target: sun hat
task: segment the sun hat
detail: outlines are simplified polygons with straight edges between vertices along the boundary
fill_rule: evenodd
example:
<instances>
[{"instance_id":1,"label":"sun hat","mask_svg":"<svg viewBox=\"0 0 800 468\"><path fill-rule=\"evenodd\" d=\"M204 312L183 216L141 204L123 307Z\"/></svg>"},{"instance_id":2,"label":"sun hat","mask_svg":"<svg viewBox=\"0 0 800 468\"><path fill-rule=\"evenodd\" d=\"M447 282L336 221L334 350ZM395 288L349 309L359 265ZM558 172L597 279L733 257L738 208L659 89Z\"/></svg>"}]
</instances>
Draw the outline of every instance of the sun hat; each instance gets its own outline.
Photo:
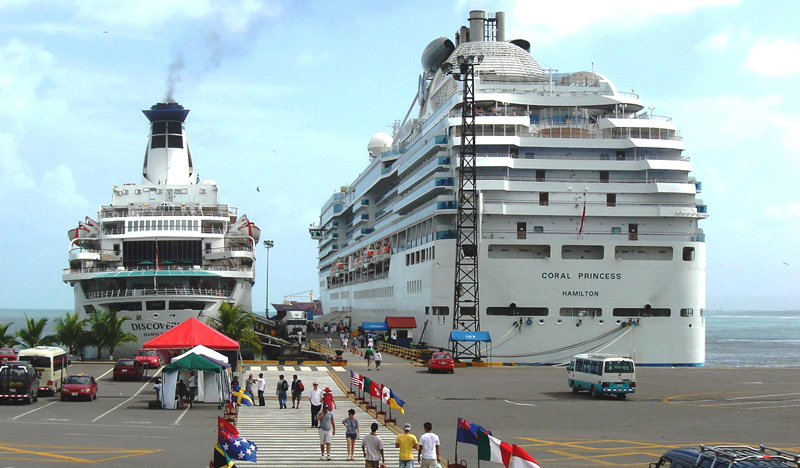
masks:
<instances>
[{"instance_id":1,"label":"sun hat","mask_svg":"<svg viewBox=\"0 0 800 468\"><path fill-rule=\"evenodd\" d=\"M404 426L404 430L406 431L410 431L412 427L410 423L406 423Z\"/></svg>"},{"instance_id":2,"label":"sun hat","mask_svg":"<svg viewBox=\"0 0 800 468\"><path fill-rule=\"evenodd\" d=\"M324 392L329 393L327 392L331 392L331 389L328 387L327 386L324 390Z\"/></svg>"}]
</instances>

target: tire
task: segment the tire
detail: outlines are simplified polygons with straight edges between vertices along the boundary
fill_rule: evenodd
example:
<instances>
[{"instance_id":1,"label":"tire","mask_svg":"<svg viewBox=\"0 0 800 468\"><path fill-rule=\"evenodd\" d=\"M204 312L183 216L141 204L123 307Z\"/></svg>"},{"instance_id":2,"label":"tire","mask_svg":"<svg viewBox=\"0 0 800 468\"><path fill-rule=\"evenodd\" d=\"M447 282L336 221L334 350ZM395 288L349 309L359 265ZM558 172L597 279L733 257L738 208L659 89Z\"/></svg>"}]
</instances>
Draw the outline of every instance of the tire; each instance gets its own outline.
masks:
<instances>
[{"instance_id":1,"label":"tire","mask_svg":"<svg viewBox=\"0 0 800 468\"><path fill-rule=\"evenodd\" d=\"M112 379L113 381L117 381L118 380L117 376L113 376Z\"/></svg>"},{"instance_id":2,"label":"tire","mask_svg":"<svg viewBox=\"0 0 800 468\"><path fill-rule=\"evenodd\" d=\"M92 399L95 400L97 400L97 395L96 391L93 395Z\"/></svg>"},{"instance_id":3,"label":"tire","mask_svg":"<svg viewBox=\"0 0 800 468\"><path fill-rule=\"evenodd\" d=\"M66 399L64 395L62 394L60 398L60 401L66 401Z\"/></svg>"},{"instance_id":4,"label":"tire","mask_svg":"<svg viewBox=\"0 0 800 468\"><path fill-rule=\"evenodd\" d=\"M450 372L450 374L454 374L454 369L451 369Z\"/></svg>"},{"instance_id":5,"label":"tire","mask_svg":"<svg viewBox=\"0 0 800 468\"><path fill-rule=\"evenodd\" d=\"M30 393L24 401L24 403L29 405L32 404L33 400L33 398L31 394Z\"/></svg>"},{"instance_id":6,"label":"tire","mask_svg":"<svg viewBox=\"0 0 800 468\"><path fill-rule=\"evenodd\" d=\"M597 391L594 386L591 386L590 390L590 394L595 398L598 399L602 397L602 393Z\"/></svg>"},{"instance_id":7,"label":"tire","mask_svg":"<svg viewBox=\"0 0 800 468\"><path fill-rule=\"evenodd\" d=\"M621 393L616 395L619 400L625 400L627 396L627 394Z\"/></svg>"},{"instance_id":8,"label":"tire","mask_svg":"<svg viewBox=\"0 0 800 468\"><path fill-rule=\"evenodd\" d=\"M36 394L33 398L33 401L36 402L38 402L38 390Z\"/></svg>"},{"instance_id":9,"label":"tire","mask_svg":"<svg viewBox=\"0 0 800 468\"><path fill-rule=\"evenodd\" d=\"M572 392L576 394L580 391L579 390L573 380L573 382L570 383L571 389L572 387Z\"/></svg>"}]
</instances>

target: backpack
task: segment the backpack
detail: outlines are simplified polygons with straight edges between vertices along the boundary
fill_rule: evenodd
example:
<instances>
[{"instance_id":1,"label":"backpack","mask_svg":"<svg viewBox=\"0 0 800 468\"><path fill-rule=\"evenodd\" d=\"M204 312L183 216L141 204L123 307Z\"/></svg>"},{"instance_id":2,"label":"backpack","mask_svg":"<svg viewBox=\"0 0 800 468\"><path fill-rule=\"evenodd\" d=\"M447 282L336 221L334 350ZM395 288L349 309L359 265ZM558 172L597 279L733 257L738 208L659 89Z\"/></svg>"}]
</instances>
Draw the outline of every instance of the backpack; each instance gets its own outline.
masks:
<instances>
[{"instance_id":1,"label":"backpack","mask_svg":"<svg viewBox=\"0 0 800 468\"><path fill-rule=\"evenodd\" d=\"M282 387L282 391L287 391L289 387L288 381L284 380L283 379Z\"/></svg>"},{"instance_id":2,"label":"backpack","mask_svg":"<svg viewBox=\"0 0 800 468\"><path fill-rule=\"evenodd\" d=\"M299 392L303 392L305 389L304 385L301 380L298 380L296 386L296 390Z\"/></svg>"}]
</instances>

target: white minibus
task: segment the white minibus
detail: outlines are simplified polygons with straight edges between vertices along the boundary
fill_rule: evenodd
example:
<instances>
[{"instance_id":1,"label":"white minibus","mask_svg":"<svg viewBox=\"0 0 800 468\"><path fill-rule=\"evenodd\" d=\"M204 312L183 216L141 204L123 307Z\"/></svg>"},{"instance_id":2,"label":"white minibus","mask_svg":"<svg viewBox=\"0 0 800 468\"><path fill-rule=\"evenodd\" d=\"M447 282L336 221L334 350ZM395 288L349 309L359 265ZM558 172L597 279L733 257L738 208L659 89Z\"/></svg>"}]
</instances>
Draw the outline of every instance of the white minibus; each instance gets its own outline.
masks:
<instances>
[{"instance_id":1,"label":"white minibus","mask_svg":"<svg viewBox=\"0 0 800 468\"><path fill-rule=\"evenodd\" d=\"M568 372L568 384L575 393L582 390L588 391L593 397L598 398L603 395L615 395L620 399L624 399L628 393L635 393L636 385L635 366L633 360L629 357L620 355L600 354L580 354L573 357L567 368Z\"/></svg>"},{"instance_id":2,"label":"white minibus","mask_svg":"<svg viewBox=\"0 0 800 468\"><path fill-rule=\"evenodd\" d=\"M45 393L55 395L59 390L68 373L68 354L61 348L49 346L36 346L38 347L22 350L16 358L20 361L27 361L34 367L39 375L39 393Z\"/></svg>"}]
</instances>

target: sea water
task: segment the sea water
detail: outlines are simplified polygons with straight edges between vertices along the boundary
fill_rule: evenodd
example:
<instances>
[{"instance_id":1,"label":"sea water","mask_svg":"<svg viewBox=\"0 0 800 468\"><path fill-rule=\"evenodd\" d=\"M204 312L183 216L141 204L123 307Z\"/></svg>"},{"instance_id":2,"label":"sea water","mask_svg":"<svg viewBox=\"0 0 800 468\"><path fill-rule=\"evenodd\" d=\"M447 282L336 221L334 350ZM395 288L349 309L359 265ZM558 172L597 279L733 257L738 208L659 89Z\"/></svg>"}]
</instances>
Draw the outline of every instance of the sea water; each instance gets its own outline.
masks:
<instances>
[{"instance_id":1,"label":"sea water","mask_svg":"<svg viewBox=\"0 0 800 468\"><path fill-rule=\"evenodd\" d=\"M715 367L800 367L800 310L792 311L710 311L706 310L704 314L706 323L706 366ZM33 319L47 318L48 322L45 328L45 334L54 333L55 318L63 316L69 310L0 309L0 324L14 323L8 328L12 332L25 326L25 315Z\"/></svg>"}]
</instances>

